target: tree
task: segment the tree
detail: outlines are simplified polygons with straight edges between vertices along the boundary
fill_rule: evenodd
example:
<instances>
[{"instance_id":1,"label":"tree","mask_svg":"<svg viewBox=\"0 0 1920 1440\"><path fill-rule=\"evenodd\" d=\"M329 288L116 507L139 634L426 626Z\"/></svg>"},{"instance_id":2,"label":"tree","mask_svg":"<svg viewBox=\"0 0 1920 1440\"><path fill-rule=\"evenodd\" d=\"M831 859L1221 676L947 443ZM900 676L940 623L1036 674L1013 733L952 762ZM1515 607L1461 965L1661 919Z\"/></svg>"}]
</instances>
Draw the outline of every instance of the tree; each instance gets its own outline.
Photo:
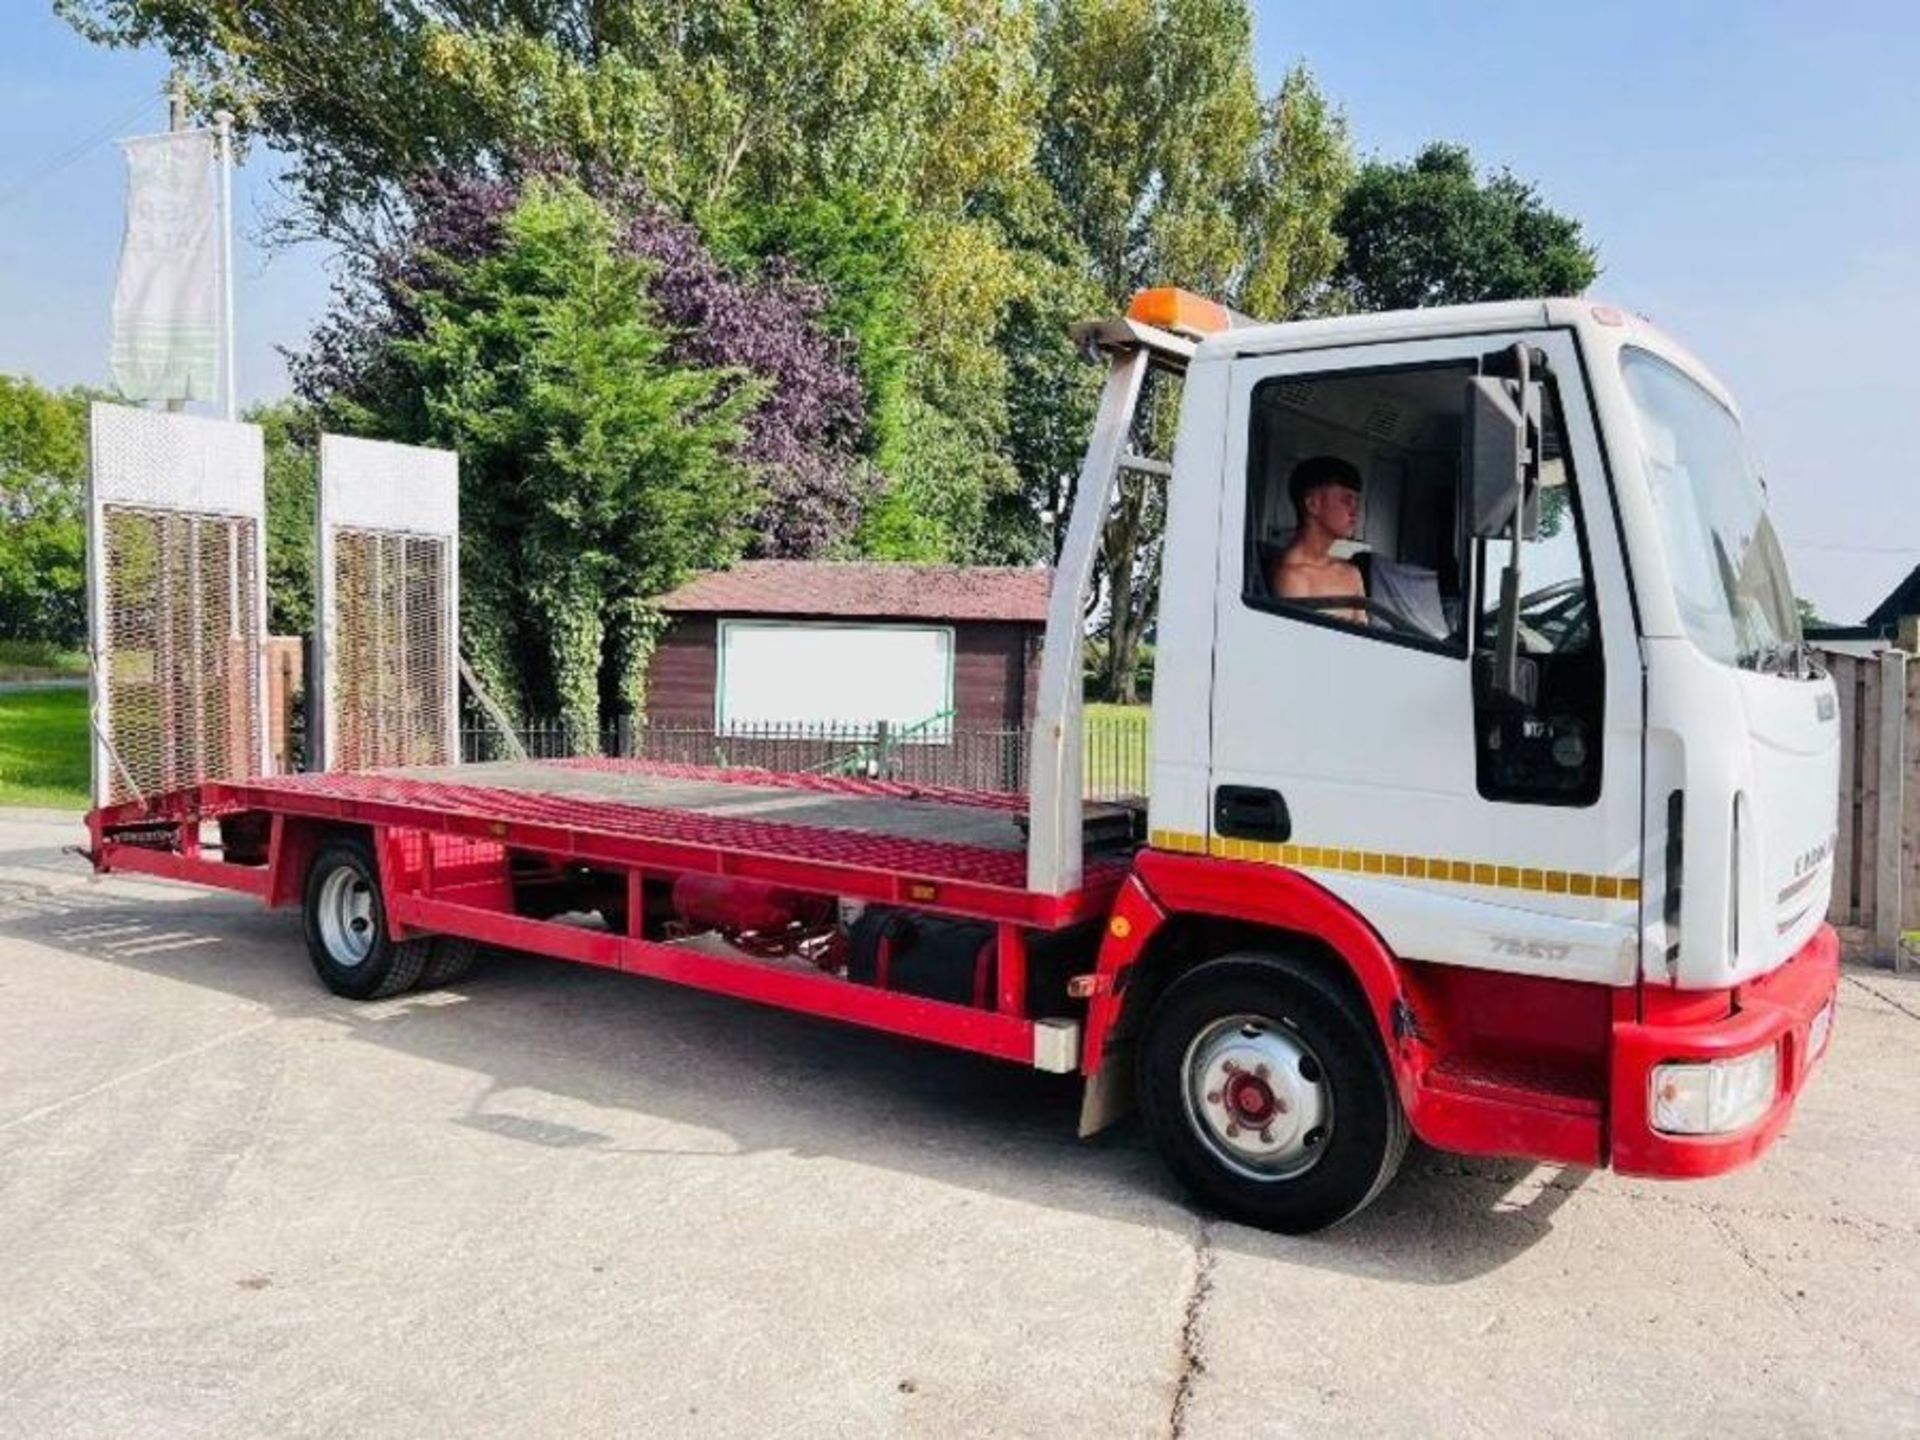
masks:
<instances>
[{"instance_id":1,"label":"tree","mask_svg":"<svg viewBox=\"0 0 1920 1440\"><path fill-rule=\"evenodd\" d=\"M653 622L648 603L696 569L720 565L739 554L755 494L746 425L765 388L744 371L701 366L675 357L676 336L649 287L656 268L621 245L616 219L572 183L533 180L497 218L497 244L473 244L465 257L434 250L408 254L405 323L341 337L326 363L340 384L323 402L330 419L364 432L458 449L462 457L463 641L484 681L538 712L558 714L579 734L596 735L604 703L636 706ZM365 367L358 380L345 367L352 358Z\"/></svg>"},{"instance_id":2,"label":"tree","mask_svg":"<svg viewBox=\"0 0 1920 1440\"><path fill-rule=\"evenodd\" d=\"M744 204L719 216L712 237L716 250L737 268L789 273L822 289L825 299L814 319L819 329L850 344L850 358L864 392L868 452L883 470L895 470L906 440L904 415L912 348L910 227L904 203L842 186L829 195L800 195L780 200Z\"/></svg>"},{"instance_id":3,"label":"tree","mask_svg":"<svg viewBox=\"0 0 1920 1440\"><path fill-rule=\"evenodd\" d=\"M314 625L315 538L319 423L310 406L288 399L252 407L242 418L262 428L265 456L267 597L270 634L310 636Z\"/></svg>"},{"instance_id":4,"label":"tree","mask_svg":"<svg viewBox=\"0 0 1920 1440\"><path fill-rule=\"evenodd\" d=\"M434 176L515 183L527 167L573 174L605 200L616 186L639 184L663 212L722 238L742 211L750 233L772 207L796 207L761 238L810 243L808 203L840 204L847 196L905 221L902 386L892 395L886 354L860 369L875 403L872 459L892 482L881 502L899 523L870 526L870 533L911 532L908 544L940 558L982 558L999 547L992 518L1019 486L1006 452L1010 371L993 340L1024 275L984 200L1029 182L1037 102L1033 7L1024 0L525 0L442 0L429 7L402 0L278 0L268 7L229 0L57 0L65 16L100 43L161 46L187 73L200 109L226 104L238 112L243 130L291 156L292 230L336 240L370 267L413 225L412 205Z\"/></svg>"},{"instance_id":5,"label":"tree","mask_svg":"<svg viewBox=\"0 0 1920 1440\"><path fill-rule=\"evenodd\" d=\"M1335 227L1346 246L1336 279L1354 308L1366 311L1550 295L1574 295L1586 289L1598 274L1597 252L1584 240L1579 222L1548 207L1532 185L1503 169L1482 181L1466 147L1436 142L1409 162L1372 161L1363 167L1340 208Z\"/></svg>"},{"instance_id":6,"label":"tree","mask_svg":"<svg viewBox=\"0 0 1920 1440\"><path fill-rule=\"evenodd\" d=\"M324 235L371 249L381 224L404 218L404 190L434 172L502 172L529 152L645 182L654 195L700 220L714 207L851 188L951 212L967 194L1024 168L1030 156L1031 11L1021 0L513 0L363 0L345 7L332 0L55 0L57 11L98 44L162 48L185 73L201 108L232 107L244 129L293 157L292 185L305 218Z\"/></svg>"},{"instance_id":7,"label":"tree","mask_svg":"<svg viewBox=\"0 0 1920 1440\"><path fill-rule=\"evenodd\" d=\"M84 488L87 460L87 416L92 394L81 389L50 391L28 378L0 375L0 638L43 640L70 647L86 637Z\"/></svg>"},{"instance_id":8,"label":"tree","mask_svg":"<svg viewBox=\"0 0 1920 1440\"><path fill-rule=\"evenodd\" d=\"M1046 8L1040 47L1044 95L1038 158L1104 310L1119 311L1133 292L1149 284L1178 284L1241 306L1269 307L1265 318L1286 318L1319 302L1340 251L1331 224L1352 168L1344 121L1321 97L1308 71L1295 69L1272 98L1263 100L1254 77L1250 18L1243 0L1056 0ZM1103 528L1102 567L1106 639L1101 693L1125 703L1135 699L1140 643L1157 608L1164 501L1144 476L1128 473ZM1060 456L1051 445L1022 447L1042 462L1047 490L1059 490ZM1156 407L1160 434L1141 440L1164 439L1175 407L1169 400Z\"/></svg>"},{"instance_id":9,"label":"tree","mask_svg":"<svg viewBox=\"0 0 1920 1440\"><path fill-rule=\"evenodd\" d=\"M845 340L825 333L818 322L827 292L784 270L760 276L737 274L718 261L691 225L661 208L637 182L600 181L614 248L644 265L648 293L669 333L669 358L680 364L742 373L756 382L742 455L756 467L756 509L744 521L752 554L774 557L803 557L831 552L846 542L871 491L862 389ZM436 176L409 191L410 229L361 266L345 287L336 311L295 366L296 383L311 402L337 409L344 401L404 429L417 402L404 378L393 374L391 340L417 335L423 324L419 295L436 287L444 263L473 264L499 253L505 242L506 222L526 184L551 185L551 179L496 180Z\"/></svg>"}]
</instances>

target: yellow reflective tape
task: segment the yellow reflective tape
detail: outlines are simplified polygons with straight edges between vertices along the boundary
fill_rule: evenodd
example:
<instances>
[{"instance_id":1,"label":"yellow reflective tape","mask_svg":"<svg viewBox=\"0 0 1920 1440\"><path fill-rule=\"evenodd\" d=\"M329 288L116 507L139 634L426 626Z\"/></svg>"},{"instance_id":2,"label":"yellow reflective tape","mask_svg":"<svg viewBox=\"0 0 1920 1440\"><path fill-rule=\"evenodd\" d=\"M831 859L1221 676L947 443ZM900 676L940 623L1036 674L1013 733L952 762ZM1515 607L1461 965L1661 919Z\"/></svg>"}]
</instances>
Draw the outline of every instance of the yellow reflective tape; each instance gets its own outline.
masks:
<instances>
[{"instance_id":1,"label":"yellow reflective tape","mask_svg":"<svg viewBox=\"0 0 1920 1440\"><path fill-rule=\"evenodd\" d=\"M1303 869L1318 869L1585 898L1634 901L1641 895L1640 881L1635 877L1592 874L1431 856L1360 850L1286 842L1266 842L1162 829L1149 832L1149 845L1156 849Z\"/></svg>"}]
</instances>

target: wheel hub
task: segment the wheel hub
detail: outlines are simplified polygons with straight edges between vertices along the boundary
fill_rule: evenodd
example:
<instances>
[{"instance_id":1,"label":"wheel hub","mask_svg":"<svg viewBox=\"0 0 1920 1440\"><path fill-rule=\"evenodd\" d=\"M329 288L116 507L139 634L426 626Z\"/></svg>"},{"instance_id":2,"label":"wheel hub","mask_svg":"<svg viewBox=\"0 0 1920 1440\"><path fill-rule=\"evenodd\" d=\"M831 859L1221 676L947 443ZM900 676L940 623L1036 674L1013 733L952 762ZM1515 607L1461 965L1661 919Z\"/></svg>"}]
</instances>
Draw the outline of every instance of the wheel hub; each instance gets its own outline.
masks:
<instances>
[{"instance_id":1,"label":"wheel hub","mask_svg":"<svg viewBox=\"0 0 1920 1440\"><path fill-rule=\"evenodd\" d=\"M1187 1111L1196 1132L1231 1167L1259 1179L1282 1179L1300 1174L1317 1162L1331 1128L1332 1106L1323 1066L1301 1034L1266 1016L1241 1014L1222 1018L1203 1029L1188 1048L1185 1067Z\"/></svg>"},{"instance_id":2,"label":"wheel hub","mask_svg":"<svg viewBox=\"0 0 1920 1440\"><path fill-rule=\"evenodd\" d=\"M372 951L375 938L373 889L367 880L350 867L342 866L331 872L323 883L317 907L317 917L322 939L330 956L340 965L351 968L364 962Z\"/></svg>"}]
</instances>

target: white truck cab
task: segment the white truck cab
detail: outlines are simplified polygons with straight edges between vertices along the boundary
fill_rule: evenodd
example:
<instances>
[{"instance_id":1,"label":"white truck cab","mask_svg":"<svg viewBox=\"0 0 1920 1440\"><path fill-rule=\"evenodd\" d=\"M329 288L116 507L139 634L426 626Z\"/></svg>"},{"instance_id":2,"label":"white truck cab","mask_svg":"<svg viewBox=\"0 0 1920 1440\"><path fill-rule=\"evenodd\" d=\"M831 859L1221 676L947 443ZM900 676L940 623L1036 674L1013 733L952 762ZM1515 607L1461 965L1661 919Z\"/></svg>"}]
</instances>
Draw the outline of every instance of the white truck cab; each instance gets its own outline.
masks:
<instances>
[{"instance_id":1,"label":"white truck cab","mask_svg":"<svg viewBox=\"0 0 1920 1440\"><path fill-rule=\"evenodd\" d=\"M1825 919L1833 862L1839 751L1836 694L1802 647L1793 592L1732 397L1695 358L1640 318L1580 299L1513 302L1248 326L1181 292L1145 292L1127 320L1088 329L1114 365L1081 494L1125 467L1133 398L1152 365L1185 377L1171 463L1156 658L1148 845L1134 863L1140 913L1102 954L1117 999L1091 1018L1089 1047L1144 1050L1137 1078L1150 1123L1190 1132L1186 1178L1229 1211L1289 1229L1284 1193L1302 1185L1300 1144L1276 1161L1264 1114L1332 1112L1334 1096L1295 1082L1235 1110L1214 1031L1155 1045L1156 995L1201 963L1294 952L1287 966L1326 969L1368 1010L1410 1128L1434 1145L1676 1175L1722 1170L1756 1154L1775 1136L1829 1032L1838 948ZM1359 522L1336 550L1360 572L1363 595L1290 597L1278 575L1301 518L1291 489L1330 460L1360 485ZM1070 885L1078 863L1064 819L1032 854L1035 884ZM1067 792L1049 788L1037 745L1034 834ZM1261 1013L1248 1033L1286 1035L1286 1017ZM1097 1052L1088 1115L1104 1118ZM1082 561L1071 536L1062 563L1070 583ZM1284 1043L1261 1063L1283 1070L1294 1054ZM1059 697L1056 654L1041 702Z\"/></svg>"}]
</instances>

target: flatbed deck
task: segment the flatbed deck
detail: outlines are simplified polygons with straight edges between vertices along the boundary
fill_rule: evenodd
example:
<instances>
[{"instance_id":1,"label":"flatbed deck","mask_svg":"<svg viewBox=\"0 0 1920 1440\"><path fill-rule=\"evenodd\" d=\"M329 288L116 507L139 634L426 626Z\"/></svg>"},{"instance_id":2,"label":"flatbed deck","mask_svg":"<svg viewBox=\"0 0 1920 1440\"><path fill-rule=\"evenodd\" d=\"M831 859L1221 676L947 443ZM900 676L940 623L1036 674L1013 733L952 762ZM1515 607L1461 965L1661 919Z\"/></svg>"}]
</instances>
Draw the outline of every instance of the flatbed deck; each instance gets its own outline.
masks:
<instances>
[{"instance_id":1,"label":"flatbed deck","mask_svg":"<svg viewBox=\"0 0 1920 1440\"><path fill-rule=\"evenodd\" d=\"M208 817L248 810L479 839L589 862L735 875L873 901L1048 929L1070 925L1103 912L1128 871L1126 857L1089 857L1082 887L1066 895L1041 894L1026 887L1025 796L842 777L713 768L633 760L592 758L518 761L349 773L315 773L209 784L141 805L114 806L99 817L115 868L179 871L132 852L151 847L112 843L110 830L160 817ZM1089 822L1121 814L1122 807L1089 805Z\"/></svg>"}]
</instances>

